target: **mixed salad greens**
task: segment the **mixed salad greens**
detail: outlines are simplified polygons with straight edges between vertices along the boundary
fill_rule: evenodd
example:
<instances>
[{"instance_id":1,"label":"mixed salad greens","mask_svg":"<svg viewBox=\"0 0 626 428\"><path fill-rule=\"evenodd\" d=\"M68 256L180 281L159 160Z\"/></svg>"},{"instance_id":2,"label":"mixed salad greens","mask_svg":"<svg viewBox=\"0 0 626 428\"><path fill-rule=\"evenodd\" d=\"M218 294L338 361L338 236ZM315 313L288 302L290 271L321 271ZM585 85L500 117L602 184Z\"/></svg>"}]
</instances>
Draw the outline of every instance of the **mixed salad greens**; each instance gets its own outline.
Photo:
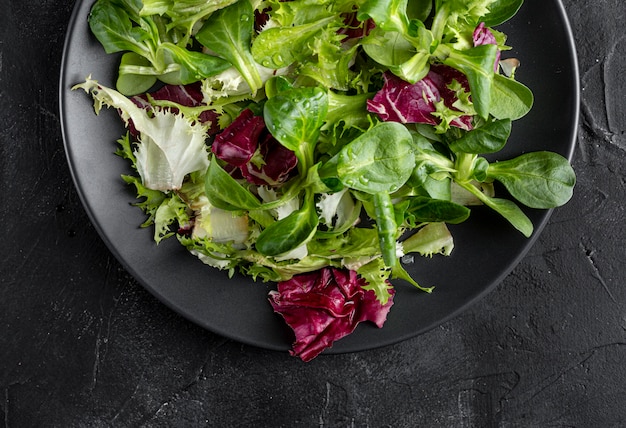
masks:
<instances>
[{"instance_id":1,"label":"mixed salad greens","mask_svg":"<svg viewBox=\"0 0 626 428\"><path fill-rule=\"evenodd\" d=\"M515 16L523 0L96 0L89 16L89 26L107 53L122 53L115 90L90 78L78 86L93 96L96 114L105 106L117 108L129 131L120 138L118 154L129 160L135 172L122 178L137 189L138 205L148 216L143 226L154 226L155 242L174 236L204 263L229 272L279 284L268 299L296 333L293 353L308 361L367 319L381 327L393 302L394 292L390 279L401 279L429 292L408 274L400 260L409 253L450 255L454 244L446 224L459 224L470 216L470 205L483 204L503 215L522 235L531 236L534 225L515 201L530 208L547 209L565 204L571 197L576 177L566 158L548 151L526 153L513 159L489 162L484 155L501 151L510 135L512 122L526 115L533 103L532 91L514 78L518 60L500 58L508 49L505 35L492 28ZM512 199L495 195L496 181Z\"/></svg>"}]
</instances>

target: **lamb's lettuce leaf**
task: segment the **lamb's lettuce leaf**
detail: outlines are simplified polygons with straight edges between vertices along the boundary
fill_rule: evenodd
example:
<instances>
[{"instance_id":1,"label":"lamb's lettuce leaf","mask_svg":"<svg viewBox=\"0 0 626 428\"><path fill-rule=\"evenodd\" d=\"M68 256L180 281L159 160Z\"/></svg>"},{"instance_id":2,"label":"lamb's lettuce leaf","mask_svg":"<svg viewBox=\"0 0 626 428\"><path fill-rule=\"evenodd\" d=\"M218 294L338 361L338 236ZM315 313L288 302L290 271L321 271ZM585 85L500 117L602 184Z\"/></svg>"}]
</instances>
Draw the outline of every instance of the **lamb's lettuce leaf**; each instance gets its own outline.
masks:
<instances>
[{"instance_id":1,"label":"lamb's lettuce leaf","mask_svg":"<svg viewBox=\"0 0 626 428\"><path fill-rule=\"evenodd\" d=\"M234 66L240 73L249 86L253 94L263 87L263 82L259 73L258 66L251 53L251 42L254 29L254 10L249 1L238 1L216 12L209 17L195 37L197 41Z\"/></svg>"}]
</instances>

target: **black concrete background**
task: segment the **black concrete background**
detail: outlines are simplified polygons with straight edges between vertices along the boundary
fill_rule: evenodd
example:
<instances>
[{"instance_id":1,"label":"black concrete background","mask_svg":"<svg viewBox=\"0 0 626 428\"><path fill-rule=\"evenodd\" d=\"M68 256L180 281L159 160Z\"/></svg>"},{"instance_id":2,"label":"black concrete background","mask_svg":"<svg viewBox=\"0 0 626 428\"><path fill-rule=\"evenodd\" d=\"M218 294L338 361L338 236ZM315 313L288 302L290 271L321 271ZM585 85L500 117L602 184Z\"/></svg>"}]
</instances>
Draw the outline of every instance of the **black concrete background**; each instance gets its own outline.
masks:
<instances>
[{"instance_id":1,"label":"black concrete background","mask_svg":"<svg viewBox=\"0 0 626 428\"><path fill-rule=\"evenodd\" d=\"M320 357L307 365L287 354L245 346L205 331L175 314L140 287L110 254L85 215L71 179L62 145L58 108L58 85L62 48L73 0L2 0L0 7L0 119L2 194L0 201L0 425L5 427L208 426L339 427L626 427L626 270L624 263L626 180L626 40L623 29L626 7L622 0L564 0L578 46L582 93L581 119L574 164L579 180L572 202L555 213L533 249L495 291L458 317L425 334L399 344L366 352Z\"/></svg>"}]
</instances>

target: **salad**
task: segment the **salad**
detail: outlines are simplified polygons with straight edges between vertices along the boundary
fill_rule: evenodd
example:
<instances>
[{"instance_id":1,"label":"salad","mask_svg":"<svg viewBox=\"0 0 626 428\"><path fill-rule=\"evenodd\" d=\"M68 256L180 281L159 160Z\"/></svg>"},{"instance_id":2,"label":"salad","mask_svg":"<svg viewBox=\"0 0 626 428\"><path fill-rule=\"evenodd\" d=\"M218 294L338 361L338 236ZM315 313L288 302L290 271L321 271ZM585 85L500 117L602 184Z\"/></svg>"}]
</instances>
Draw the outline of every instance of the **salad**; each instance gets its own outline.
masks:
<instances>
[{"instance_id":1,"label":"salad","mask_svg":"<svg viewBox=\"0 0 626 428\"><path fill-rule=\"evenodd\" d=\"M129 161L132 172L121 177L137 191L137 206L147 214L143 227L153 227L155 244L173 237L204 263L232 275L278 284L268 295L269 307L282 316L295 334L292 354L308 362L366 320L382 328L396 296L391 280L404 280L424 292L433 291L408 274L404 266L415 256L449 255L455 244L446 224L462 224L470 215L472 205L487 205L528 238L534 226L519 205L543 210L563 205L571 198L576 177L566 157L547 151L525 153L513 159L489 160L506 145L514 121L527 114L533 105L533 92L514 77L520 61L506 57L506 35L494 29L517 13L523 0L184 0L96 0L87 19L91 30L108 54L119 54L119 70L115 88L105 86L90 76L75 86L93 96L95 113L108 106L116 109L127 128L116 153Z\"/></svg>"}]
</instances>

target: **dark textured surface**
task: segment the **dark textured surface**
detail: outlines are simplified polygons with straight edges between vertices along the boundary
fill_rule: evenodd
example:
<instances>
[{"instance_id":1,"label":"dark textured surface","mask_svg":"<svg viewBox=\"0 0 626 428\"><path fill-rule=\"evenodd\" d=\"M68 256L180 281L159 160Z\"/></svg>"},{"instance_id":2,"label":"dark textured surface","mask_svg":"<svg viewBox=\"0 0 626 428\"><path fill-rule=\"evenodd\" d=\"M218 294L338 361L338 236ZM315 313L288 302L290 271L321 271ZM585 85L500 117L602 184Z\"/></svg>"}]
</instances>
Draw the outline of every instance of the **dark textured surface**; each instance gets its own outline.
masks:
<instances>
[{"instance_id":1,"label":"dark textured surface","mask_svg":"<svg viewBox=\"0 0 626 428\"><path fill-rule=\"evenodd\" d=\"M626 8L622 0L565 0L578 47L582 92L581 119L574 163L579 178L573 201L557 211L531 251L497 289L461 315L430 332L400 344L353 354L324 356L306 364L283 353L248 347L209 333L176 315L140 287L110 254L85 215L70 177L60 134L57 96L62 47L73 1L3 1L0 5L0 130L3 197L0 206L2 245L0 276L0 421L7 427L52 426L196 426L357 427L406 426L503 427L554 426L601 427L626 425L626 280L625 256L626 86L626 42L622 31Z\"/></svg>"}]
</instances>

